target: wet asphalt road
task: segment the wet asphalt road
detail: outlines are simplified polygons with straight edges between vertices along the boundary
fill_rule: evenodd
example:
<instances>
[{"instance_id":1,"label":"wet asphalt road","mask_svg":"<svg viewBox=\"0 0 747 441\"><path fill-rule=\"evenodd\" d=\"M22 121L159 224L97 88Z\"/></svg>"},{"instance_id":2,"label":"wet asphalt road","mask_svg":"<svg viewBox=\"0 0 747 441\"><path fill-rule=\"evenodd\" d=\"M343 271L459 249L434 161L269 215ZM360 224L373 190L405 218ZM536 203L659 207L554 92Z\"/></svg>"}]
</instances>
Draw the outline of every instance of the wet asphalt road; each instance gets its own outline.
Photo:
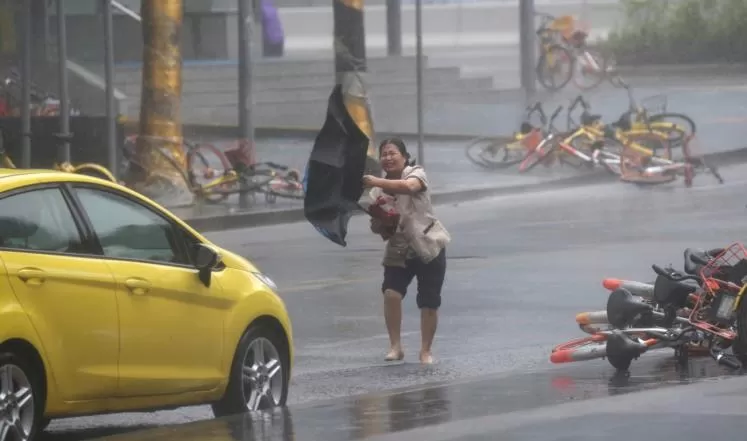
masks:
<instances>
[{"instance_id":1,"label":"wet asphalt road","mask_svg":"<svg viewBox=\"0 0 747 441\"><path fill-rule=\"evenodd\" d=\"M676 439L684 441L698 441L708 434L708 439L728 441L743 438L747 425L744 406L747 378L724 375L715 364L697 360L684 367L676 367L670 358L641 361L644 373L628 376L611 374L593 365L579 366L570 378L558 369L504 376L488 376L468 381L371 394L310 406L298 406L272 411L204 421L180 426L133 432L107 438L113 441L187 440L286 441L295 440L332 441L402 441L414 439L443 440L468 440L553 441L609 439L624 441L640 439Z\"/></svg>"},{"instance_id":2,"label":"wet asphalt road","mask_svg":"<svg viewBox=\"0 0 747 441\"><path fill-rule=\"evenodd\" d=\"M616 183L513 196L436 208L452 235L439 331L434 348L437 365L422 369L416 362L419 339L418 314L411 294L405 301L403 331L406 362L388 367L383 361L387 340L380 308L381 259L383 244L368 232L364 217L352 219L347 250L325 240L306 223L207 234L219 244L242 252L276 281L292 315L297 348L297 363L290 395L290 408L320 400L436 382L460 381L488 374L508 375L507 384L533 384L526 373L551 367L548 360L551 347L580 335L573 318L577 312L604 308L607 292L600 286L603 277L619 277L646 280L652 278L651 263L680 265L685 247L714 247L743 239L747 213L745 194L747 166L734 166L721 170L728 183L719 186L709 176L697 176L695 188L687 189L680 183L647 189ZM50 427L49 440L85 439L144 426L170 424L212 418L205 406L148 414L127 414L56 421ZM581 382L595 394L607 394L612 370L603 360L583 365L554 367L548 375L565 383ZM649 364L658 357L652 354L632 367L634 376L650 377L647 383L657 387L668 369ZM706 377L725 373L706 359L692 362ZM528 394L520 386L515 393Z\"/></svg>"}]
</instances>

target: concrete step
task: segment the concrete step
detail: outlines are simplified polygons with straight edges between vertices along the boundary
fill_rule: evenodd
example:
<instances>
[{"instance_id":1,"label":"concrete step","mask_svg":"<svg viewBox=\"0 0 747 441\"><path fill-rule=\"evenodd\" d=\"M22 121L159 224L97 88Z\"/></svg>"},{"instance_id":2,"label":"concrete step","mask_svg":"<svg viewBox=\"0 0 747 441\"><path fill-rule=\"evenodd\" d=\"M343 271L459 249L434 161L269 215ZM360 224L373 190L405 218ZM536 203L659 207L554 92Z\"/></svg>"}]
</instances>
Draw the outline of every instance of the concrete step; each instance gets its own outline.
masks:
<instances>
[{"instance_id":1,"label":"concrete step","mask_svg":"<svg viewBox=\"0 0 747 441\"><path fill-rule=\"evenodd\" d=\"M308 102L267 104L257 107L253 114L255 127L314 127L321 128L326 117L327 101ZM379 131L396 130L404 125L416 130L416 97L412 95L402 95L394 97L372 97L372 106L375 130ZM493 108L495 103L516 100L520 92L512 92L514 96L504 91L478 91L455 94L451 92L428 94L425 98L424 116L428 118L429 110L458 105L462 102L467 103L472 109L476 105L484 105L488 108ZM215 108L183 108L182 116L184 124L202 124L237 125L238 117L236 109L232 107L219 107ZM520 105L515 112L520 113Z\"/></svg>"},{"instance_id":2,"label":"concrete step","mask_svg":"<svg viewBox=\"0 0 747 441\"><path fill-rule=\"evenodd\" d=\"M334 61L330 60L283 60L259 61L253 65L253 77L258 78L266 77L275 78L285 76L301 76L325 74L334 75ZM195 64L182 66L182 81L203 80L234 80L238 78L238 65L234 63L228 63L220 64L215 63L211 64ZM367 73L402 71L415 71L416 65L415 57L406 57L388 57L368 60L367 67ZM133 83L140 83L142 79L142 72L139 66L128 67L124 66L118 66L115 71L114 79L116 84ZM103 75L103 66L90 66L91 70Z\"/></svg>"},{"instance_id":3,"label":"concrete step","mask_svg":"<svg viewBox=\"0 0 747 441\"><path fill-rule=\"evenodd\" d=\"M254 98L257 105L276 103L327 102L332 88L328 87L301 89L271 90L258 90ZM182 107L223 107L227 106L235 108L238 104L238 94L234 92L210 92L206 93L185 93L182 98ZM481 93L489 91L493 84L492 79L478 78L474 79L467 79L429 87L425 93L440 92L438 93L460 93L470 91ZM369 93L372 99L379 97L388 97L404 95L416 95L416 84L410 84L399 84L369 88ZM139 97L133 96L127 102L139 107Z\"/></svg>"},{"instance_id":4,"label":"concrete step","mask_svg":"<svg viewBox=\"0 0 747 441\"><path fill-rule=\"evenodd\" d=\"M263 78L255 79L253 86L255 90L277 90L296 89L329 88L333 87L335 79L332 73L289 78L280 77L276 78ZM193 80L184 82L182 88L183 94L196 93L220 93L225 92L238 93L238 81ZM416 83L416 72L409 72L398 71L390 74L377 73L364 76L367 85L374 87L385 87L389 85ZM442 85L460 81L460 72L458 67L444 67L442 68L424 70L425 85ZM115 86L128 96L139 96L141 92L141 85L137 83L122 83Z\"/></svg>"},{"instance_id":5,"label":"concrete step","mask_svg":"<svg viewBox=\"0 0 747 441\"><path fill-rule=\"evenodd\" d=\"M424 96L425 107L432 109L465 103L472 105L480 104L493 105L498 102L521 99L524 95L518 90L441 90L427 90ZM298 115L306 115L325 114L328 103L328 96L312 100L288 102L255 103L254 115L271 115L277 119L262 124L274 125L285 124L285 117L297 119ZM183 101L181 110L183 123L199 123L206 124L211 123L234 124L237 117L237 104L227 104L215 106L206 106ZM416 96L415 92L390 95L372 92L370 96L373 111L386 113L387 109L397 109L410 108L415 112ZM131 119L137 119L139 115L139 100L127 100L128 108L127 116ZM217 118L214 122L210 118Z\"/></svg>"}]
</instances>

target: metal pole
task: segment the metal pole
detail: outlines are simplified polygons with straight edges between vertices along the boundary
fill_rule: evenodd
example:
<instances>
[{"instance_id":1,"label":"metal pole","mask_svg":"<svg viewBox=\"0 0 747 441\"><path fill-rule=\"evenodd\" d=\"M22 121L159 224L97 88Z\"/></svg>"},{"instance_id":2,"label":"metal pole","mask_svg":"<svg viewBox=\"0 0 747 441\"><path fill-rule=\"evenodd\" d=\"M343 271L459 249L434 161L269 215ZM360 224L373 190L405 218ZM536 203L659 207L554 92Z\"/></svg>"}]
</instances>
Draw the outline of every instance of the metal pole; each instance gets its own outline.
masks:
<instances>
[{"instance_id":1,"label":"metal pole","mask_svg":"<svg viewBox=\"0 0 747 441\"><path fill-rule=\"evenodd\" d=\"M252 0L238 0L238 8L239 48L239 70L238 74L239 86L239 107L238 112L240 135L241 142L254 151L253 100L252 85L252 51L253 11L254 7ZM244 191L239 191L239 207L247 207L249 202L248 193Z\"/></svg>"},{"instance_id":2,"label":"metal pole","mask_svg":"<svg viewBox=\"0 0 747 441\"><path fill-rule=\"evenodd\" d=\"M519 0L520 39L521 85L525 92L527 101L536 93L536 73L534 67L534 61L535 57L534 50L534 37L535 33L534 28L534 17L535 11L534 4L534 0Z\"/></svg>"},{"instance_id":3,"label":"metal pole","mask_svg":"<svg viewBox=\"0 0 747 441\"><path fill-rule=\"evenodd\" d=\"M49 14L49 6L47 0L42 0L42 14L44 19L43 24L42 32L43 34L44 58L45 66L49 59L49 53L47 48L50 43L50 37Z\"/></svg>"},{"instance_id":4,"label":"metal pole","mask_svg":"<svg viewBox=\"0 0 747 441\"><path fill-rule=\"evenodd\" d=\"M102 0L105 40L105 93L107 138L108 164L108 168L116 179L118 175L118 164L116 134L116 114L114 94L114 82L113 73L114 69L113 40L112 4L111 0Z\"/></svg>"},{"instance_id":5,"label":"metal pole","mask_svg":"<svg viewBox=\"0 0 747 441\"><path fill-rule=\"evenodd\" d=\"M416 0L416 52L417 88L417 120L418 142L418 158L417 160L420 165L424 165L424 155L423 110L423 59L422 36L422 0Z\"/></svg>"},{"instance_id":6,"label":"metal pole","mask_svg":"<svg viewBox=\"0 0 747 441\"><path fill-rule=\"evenodd\" d=\"M31 40L32 33L31 24L32 7L31 2L25 1L22 16L23 14L22 62L21 70L22 94L21 123L22 154L21 155L21 168L30 168L31 162L31 126L30 115L31 111L30 84L32 47Z\"/></svg>"},{"instance_id":7,"label":"metal pole","mask_svg":"<svg viewBox=\"0 0 747 441\"><path fill-rule=\"evenodd\" d=\"M58 61L60 116L61 154L61 161L70 162L70 143L68 138L70 134L69 107L68 75L66 63L67 59L66 18L64 8L64 0L57 0L57 26L58 48Z\"/></svg>"},{"instance_id":8,"label":"metal pole","mask_svg":"<svg viewBox=\"0 0 747 441\"><path fill-rule=\"evenodd\" d=\"M252 74L252 47L251 49L253 17L251 0L238 0L239 51L239 117L240 137L244 140L248 141L250 146L254 144L253 111Z\"/></svg>"},{"instance_id":9,"label":"metal pole","mask_svg":"<svg viewBox=\"0 0 747 441\"><path fill-rule=\"evenodd\" d=\"M402 56L402 45L401 36L402 32L401 27L401 0L386 0L387 35L388 55L391 56Z\"/></svg>"}]
</instances>

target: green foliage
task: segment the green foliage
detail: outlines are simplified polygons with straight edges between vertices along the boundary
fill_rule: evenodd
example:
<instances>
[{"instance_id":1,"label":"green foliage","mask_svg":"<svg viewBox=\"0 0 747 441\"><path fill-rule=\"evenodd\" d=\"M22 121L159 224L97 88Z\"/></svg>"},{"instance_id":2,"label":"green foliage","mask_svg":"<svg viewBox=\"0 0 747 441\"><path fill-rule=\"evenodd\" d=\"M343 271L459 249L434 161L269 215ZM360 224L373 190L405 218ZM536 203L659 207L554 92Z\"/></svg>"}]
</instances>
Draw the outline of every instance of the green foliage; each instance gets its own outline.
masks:
<instances>
[{"instance_id":1,"label":"green foliage","mask_svg":"<svg viewBox=\"0 0 747 441\"><path fill-rule=\"evenodd\" d=\"M747 62L747 0L621 0L625 14L625 24L611 32L604 46L613 53L619 64L658 64L691 63Z\"/></svg>"}]
</instances>

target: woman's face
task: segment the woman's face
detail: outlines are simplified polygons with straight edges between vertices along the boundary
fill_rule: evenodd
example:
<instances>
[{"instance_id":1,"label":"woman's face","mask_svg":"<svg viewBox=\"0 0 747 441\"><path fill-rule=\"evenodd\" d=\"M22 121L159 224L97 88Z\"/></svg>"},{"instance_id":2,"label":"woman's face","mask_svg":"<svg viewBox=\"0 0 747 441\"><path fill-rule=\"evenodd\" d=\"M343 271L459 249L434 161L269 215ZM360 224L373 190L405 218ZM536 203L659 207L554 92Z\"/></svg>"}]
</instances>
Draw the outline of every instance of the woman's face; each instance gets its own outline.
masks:
<instances>
[{"instance_id":1,"label":"woman's face","mask_svg":"<svg viewBox=\"0 0 747 441\"><path fill-rule=\"evenodd\" d=\"M380 158L380 162L382 167L387 174L395 174L403 171L406 163L406 159L395 145L391 144L387 144L381 149Z\"/></svg>"}]
</instances>

